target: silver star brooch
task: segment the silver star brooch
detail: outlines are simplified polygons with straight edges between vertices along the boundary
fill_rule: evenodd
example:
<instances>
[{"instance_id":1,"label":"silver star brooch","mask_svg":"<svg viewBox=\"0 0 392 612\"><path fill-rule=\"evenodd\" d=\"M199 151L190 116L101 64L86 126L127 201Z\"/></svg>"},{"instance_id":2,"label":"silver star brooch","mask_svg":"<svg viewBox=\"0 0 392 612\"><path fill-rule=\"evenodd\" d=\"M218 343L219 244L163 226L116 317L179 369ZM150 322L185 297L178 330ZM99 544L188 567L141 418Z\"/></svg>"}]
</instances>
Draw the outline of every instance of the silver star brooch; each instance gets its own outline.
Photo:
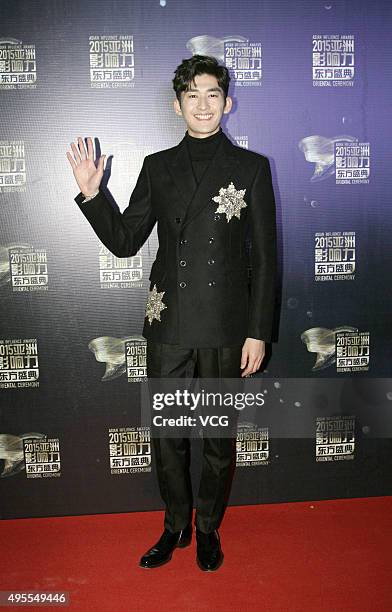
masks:
<instances>
[{"instance_id":1,"label":"silver star brooch","mask_svg":"<svg viewBox=\"0 0 392 612\"><path fill-rule=\"evenodd\" d=\"M229 185L227 188L220 188L219 195L212 198L213 201L219 204L215 212L218 213L224 212L227 218L227 222L229 222L233 216L240 218L240 213L241 209L247 206L243 198L247 189L240 190L236 190L232 181Z\"/></svg>"},{"instance_id":2,"label":"silver star brooch","mask_svg":"<svg viewBox=\"0 0 392 612\"><path fill-rule=\"evenodd\" d=\"M168 307L163 303L162 298L165 292L158 292L155 283L153 289L149 291L148 300L146 306L146 317L149 319L150 326L154 318L161 322L161 318L160 313L164 309Z\"/></svg>"}]
</instances>

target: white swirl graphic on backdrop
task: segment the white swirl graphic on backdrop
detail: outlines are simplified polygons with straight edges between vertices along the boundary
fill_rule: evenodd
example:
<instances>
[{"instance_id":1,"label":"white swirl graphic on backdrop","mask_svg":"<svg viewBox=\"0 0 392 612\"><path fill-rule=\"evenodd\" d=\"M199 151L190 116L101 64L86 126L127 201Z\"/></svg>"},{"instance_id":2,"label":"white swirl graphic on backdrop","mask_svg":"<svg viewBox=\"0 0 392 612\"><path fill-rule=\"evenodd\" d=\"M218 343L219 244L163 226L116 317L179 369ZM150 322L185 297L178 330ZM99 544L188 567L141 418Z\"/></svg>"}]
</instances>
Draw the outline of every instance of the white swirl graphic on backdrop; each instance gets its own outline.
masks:
<instances>
[{"instance_id":1,"label":"white swirl graphic on backdrop","mask_svg":"<svg viewBox=\"0 0 392 612\"><path fill-rule=\"evenodd\" d=\"M298 147L304 154L306 161L310 162L315 164L314 172L310 180L313 182L324 180L335 173L334 142L357 142L358 139L349 135L342 135L330 138L317 135L313 135L304 138L298 143Z\"/></svg>"},{"instance_id":2,"label":"white swirl graphic on backdrop","mask_svg":"<svg viewBox=\"0 0 392 612\"><path fill-rule=\"evenodd\" d=\"M314 371L324 369L335 363L336 359L335 352L335 337L337 332L358 332L358 328L347 326L341 326L334 329L320 328L322 327L310 328L301 334L301 341L306 345L308 352L317 354L316 361L312 369Z\"/></svg>"},{"instance_id":3,"label":"white swirl graphic on backdrop","mask_svg":"<svg viewBox=\"0 0 392 612\"><path fill-rule=\"evenodd\" d=\"M22 41L14 38L0 37L0 44L22 44Z\"/></svg>"},{"instance_id":4,"label":"white swirl graphic on backdrop","mask_svg":"<svg viewBox=\"0 0 392 612\"><path fill-rule=\"evenodd\" d=\"M248 42L247 38L237 35L230 35L219 38L208 35L199 35L188 40L185 47L194 55L198 54L211 56L222 62L224 61L224 46L225 42Z\"/></svg>"}]
</instances>

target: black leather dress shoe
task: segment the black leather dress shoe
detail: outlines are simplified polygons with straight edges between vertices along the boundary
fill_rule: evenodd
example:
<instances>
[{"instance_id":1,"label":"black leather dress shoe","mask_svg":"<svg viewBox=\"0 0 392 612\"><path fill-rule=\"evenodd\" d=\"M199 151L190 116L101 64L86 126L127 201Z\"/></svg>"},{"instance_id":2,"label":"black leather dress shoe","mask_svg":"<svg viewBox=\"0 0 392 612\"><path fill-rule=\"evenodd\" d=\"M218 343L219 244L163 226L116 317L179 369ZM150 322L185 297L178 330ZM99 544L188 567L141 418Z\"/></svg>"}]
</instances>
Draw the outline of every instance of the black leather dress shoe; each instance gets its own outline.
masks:
<instances>
[{"instance_id":1,"label":"black leather dress shoe","mask_svg":"<svg viewBox=\"0 0 392 612\"><path fill-rule=\"evenodd\" d=\"M206 534L196 529L197 549L197 563L200 569L204 571L216 571L222 564L224 556L221 548L219 535L217 530L210 533Z\"/></svg>"},{"instance_id":2,"label":"black leather dress shoe","mask_svg":"<svg viewBox=\"0 0 392 612\"><path fill-rule=\"evenodd\" d=\"M170 532L169 530L165 529L159 541L144 554L141 558L139 564L140 567L149 569L161 566L171 560L173 550L177 547L183 548L187 546L191 543L192 535L192 524L188 524L184 529L176 532Z\"/></svg>"}]
</instances>

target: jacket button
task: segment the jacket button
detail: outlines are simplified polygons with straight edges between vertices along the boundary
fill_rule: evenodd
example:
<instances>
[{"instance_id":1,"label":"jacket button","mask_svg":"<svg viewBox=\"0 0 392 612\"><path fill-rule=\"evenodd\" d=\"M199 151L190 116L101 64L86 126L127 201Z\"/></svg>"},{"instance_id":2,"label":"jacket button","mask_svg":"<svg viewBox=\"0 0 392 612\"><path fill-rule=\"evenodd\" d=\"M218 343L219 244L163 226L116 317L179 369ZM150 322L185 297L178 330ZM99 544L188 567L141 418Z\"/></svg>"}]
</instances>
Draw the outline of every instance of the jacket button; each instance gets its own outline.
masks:
<instances>
[{"instance_id":1,"label":"jacket button","mask_svg":"<svg viewBox=\"0 0 392 612\"><path fill-rule=\"evenodd\" d=\"M211 281L209 281L208 285L211 286L215 286L216 282L213 280Z\"/></svg>"},{"instance_id":2,"label":"jacket button","mask_svg":"<svg viewBox=\"0 0 392 612\"><path fill-rule=\"evenodd\" d=\"M209 263L210 265L215 263L214 259L209 259L208 261L208 265Z\"/></svg>"},{"instance_id":3,"label":"jacket button","mask_svg":"<svg viewBox=\"0 0 392 612\"><path fill-rule=\"evenodd\" d=\"M181 288L185 288L186 286L186 282L182 281L179 283L179 285Z\"/></svg>"},{"instance_id":4,"label":"jacket button","mask_svg":"<svg viewBox=\"0 0 392 612\"><path fill-rule=\"evenodd\" d=\"M214 241L214 238L213 237L209 237L209 242L211 245Z\"/></svg>"},{"instance_id":5,"label":"jacket button","mask_svg":"<svg viewBox=\"0 0 392 612\"><path fill-rule=\"evenodd\" d=\"M181 218L180 217L176 217L175 220L176 223L180 223L181 222Z\"/></svg>"},{"instance_id":6,"label":"jacket button","mask_svg":"<svg viewBox=\"0 0 392 612\"><path fill-rule=\"evenodd\" d=\"M180 244L185 244L189 241L188 240L183 238L183 239L180 240Z\"/></svg>"},{"instance_id":7,"label":"jacket button","mask_svg":"<svg viewBox=\"0 0 392 612\"><path fill-rule=\"evenodd\" d=\"M219 214L215 214L214 217L214 221L218 221L220 220L220 216Z\"/></svg>"},{"instance_id":8,"label":"jacket button","mask_svg":"<svg viewBox=\"0 0 392 612\"><path fill-rule=\"evenodd\" d=\"M184 260L180 260L180 262L179 262L181 266L186 266L186 261Z\"/></svg>"}]
</instances>

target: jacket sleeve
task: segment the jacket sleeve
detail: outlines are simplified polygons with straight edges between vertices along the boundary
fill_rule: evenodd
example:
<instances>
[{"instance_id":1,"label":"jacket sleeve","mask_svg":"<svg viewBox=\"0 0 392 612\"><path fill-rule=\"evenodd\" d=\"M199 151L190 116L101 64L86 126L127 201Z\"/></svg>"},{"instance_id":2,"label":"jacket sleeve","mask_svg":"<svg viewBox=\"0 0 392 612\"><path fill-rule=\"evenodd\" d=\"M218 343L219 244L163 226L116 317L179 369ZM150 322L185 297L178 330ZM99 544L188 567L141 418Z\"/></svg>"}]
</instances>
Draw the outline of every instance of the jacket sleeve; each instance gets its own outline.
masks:
<instances>
[{"instance_id":1,"label":"jacket sleeve","mask_svg":"<svg viewBox=\"0 0 392 612\"><path fill-rule=\"evenodd\" d=\"M269 159L264 158L264 163L260 165L255 177L251 190L250 219L250 256L251 272L250 299L247 337L263 340L270 343L272 335L272 328L275 306L275 299L277 260L276 220L276 210Z\"/></svg>"},{"instance_id":2,"label":"jacket sleeve","mask_svg":"<svg viewBox=\"0 0 392 612\"><path fill-rule=\"evenodd\" d=\"M151 202L151 187L146 158L145 158L135 187L130 197L129 205L122 213L112 205L101 189L95 198L83 203L84 196L81 192L74 198L80 209L103 244L117 257L129 257L135 255L150 235L156 221Z\"/></svg>"}]
</instances>

